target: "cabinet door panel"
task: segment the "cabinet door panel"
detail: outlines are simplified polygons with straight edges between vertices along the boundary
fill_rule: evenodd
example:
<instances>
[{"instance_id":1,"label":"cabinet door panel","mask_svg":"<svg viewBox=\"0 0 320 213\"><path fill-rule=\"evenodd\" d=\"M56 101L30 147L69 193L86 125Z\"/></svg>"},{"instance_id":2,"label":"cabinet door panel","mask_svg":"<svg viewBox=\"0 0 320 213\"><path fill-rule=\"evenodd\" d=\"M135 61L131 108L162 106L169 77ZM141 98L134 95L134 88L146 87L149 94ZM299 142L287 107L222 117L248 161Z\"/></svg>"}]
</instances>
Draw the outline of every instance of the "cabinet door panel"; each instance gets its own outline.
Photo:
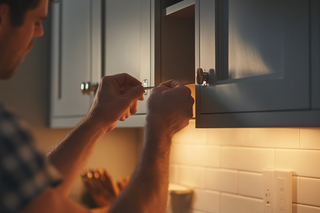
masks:
<instances>
[{"instance_id":1,"label":"cabinet door panel","mask_svg":"<svg viewBox=\"0 0 320 213\"><path fill-rule=\"evenodd\" d=\"M259 0L233 0L225 1L227 14L225 22L219 22L221 32L217 33L215 7L215 0L200 0L199 37L199 66L210 72L209 87L197 87L200 104L198 108L198 113L213 113L258 112L284 110L291 110L310 109L309 89L310 67L309 59L310 55L309 6L309 1L301 0ZM216 56L212 50L212 42L218 34L226 40L219 39L214 43L219 45L220 50L215 49ZM217 73L223 72L223 78L218 79ZM221 55L221 48L229 54ZM218 60L219 66L215 65Z\"/></svg>"},{"instance_id":2,"label":"cabinet door panel","mask_svg":"<svg viewBox=\"0 0 320 213\"><path fill-rule=\"evenodd\" d=\"M246 0L229 0L228 21L228 79L236 79L273 74L282 74L283 70L283 61L284 51L283 46L284 38L283 1L268 1Z\"/></svg>"},{"instance_id":3,"label":"cabinet door panel","mask_svg":"<svg viewBox=\"0 0 320 213\"><path fill-rule=\"evenodd\" d=\"M147 78L149 86L153 82L151 79L151 72L153 72L151 61L151 0L108 0L106 3L106 56L106 75L112 75L120 73L127 73L141 81ZM138 104L138 113L146 113L145 105L145 101ZM148 99L146 95L144 99Z\"/></svg>"},{"instance_id":4,"label":"cabinet door panel","mask_svg":"<svg viewBox=\"0 0 320 213\"><path fill-rule=\"evenodd\" d=\"M72 127L86 114L90 106L93 95L89 96L82 95L80 89L80 84L85 81L90 81L97 82L101 77L101 0L69 0L67 1L61 1L52 5L52 29L51 38L52 42L51 63L52 80L51 103L51 127Z\"/></svg>"},{"instance_id":5,"label":"cabinet door panel","mask_svg":"<svg viewBox=\"0 0 320 213\"><path fill-rule=\"evenodd\" d=\"M80 86L81 82L90 80L90 25L90 6L91 0L69 0L60 2L60 34L59 36L60 40L59 61L60 66L58 72L57 86L56 89L58 90L56 94L58 96L53 108L54 109L53 116L72 116L83 115L89 110L90 98L87 96L83 96L80 91Z\"/></svg>"}]
</instances>

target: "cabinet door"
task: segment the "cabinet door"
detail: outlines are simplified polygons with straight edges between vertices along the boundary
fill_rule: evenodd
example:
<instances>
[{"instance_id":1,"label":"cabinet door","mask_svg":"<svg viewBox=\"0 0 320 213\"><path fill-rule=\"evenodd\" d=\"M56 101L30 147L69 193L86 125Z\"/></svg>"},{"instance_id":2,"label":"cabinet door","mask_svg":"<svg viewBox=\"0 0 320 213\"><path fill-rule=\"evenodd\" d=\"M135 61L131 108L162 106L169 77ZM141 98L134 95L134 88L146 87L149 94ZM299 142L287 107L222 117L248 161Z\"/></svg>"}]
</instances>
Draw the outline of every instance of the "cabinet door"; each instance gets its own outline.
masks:
<instances>
[{"instance_id":1,"label":"cabinet door","mask_svg":"<svg viewBox=\"0 0 320 213\"><path fill-rule=\"evenodd\" d=\"M305 0L198 0L196 7L197 28L196 32L196 67L201 67L210 73L207 87L197 86L197 112L198 126L207 123L203 126L208 126L208 122L201 121L206 115L231 114L300 110L306 110L310 108L310 11L310 2ZM253 122L244 119L233 124L236 126L254 126ZM212 123L224 121L212 121Z\"/></svg>"},{"instance_id":2,"label":"cabinet door","mask_svg":"<svg viewBox=\"0 0 320 213\"><path fill-rule=\"evenodd\" d=\"M52 71L51 114L51 127L70 127L75 126L80 119L86 114L90 106L92 97L82 95L80 89L80 84L85 81L98 81L101 75L101 43L100 39L101 25L101 0L67 0L52 5L52 46L51 67Z\"/></svg>"},{"instance_id":3,"label":"cabinet door","mask_svg":"<svg viewBox=\"0 0 320 213\"><path fill-rule=\"evenodd\" d=\"M110 0L105 1L106 7L106 17L105 30L106 34L105 51L105 75L112 75L120 73L128 73L142 82L146 79L149 86L154 84L154 59L153 46L154 41L153 34L153 22L154 0ZM139 102L137 115L146 114L146 107L145 103L148 97L147 93L145 96L145 101ZM141 117L143 124L145 119Z\"/></svg>"}]
</instances>

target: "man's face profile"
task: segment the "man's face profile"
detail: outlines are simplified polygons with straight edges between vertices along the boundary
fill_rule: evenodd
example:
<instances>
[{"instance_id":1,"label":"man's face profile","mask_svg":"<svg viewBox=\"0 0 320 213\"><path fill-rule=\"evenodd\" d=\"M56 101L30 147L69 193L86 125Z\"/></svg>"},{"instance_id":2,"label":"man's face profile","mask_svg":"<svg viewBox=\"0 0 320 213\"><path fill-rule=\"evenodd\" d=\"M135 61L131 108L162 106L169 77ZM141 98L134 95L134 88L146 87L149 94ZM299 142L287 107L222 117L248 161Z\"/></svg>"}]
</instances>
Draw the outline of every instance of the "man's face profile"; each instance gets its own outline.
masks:
<instances>
[{"instance_id":1,"label":"man's face profile","mask_svg":"<svg viewBox=\"0 0 320 213\"><path fill-rule=\"evenodd\" d=\"M19 65L24 59L26 54L32 49L33 45L33 37L40 37L43 35L42 20L47 17L48 9L48 0L40 0L38 6L34 9L28 10L26 14L22 25L17 27L13 26L10 19L9 15L10 9L8 5L4 4L0 5L0 71L0 79L5 80L10 78L13 76Z\"/></svg>"}]
</instances>

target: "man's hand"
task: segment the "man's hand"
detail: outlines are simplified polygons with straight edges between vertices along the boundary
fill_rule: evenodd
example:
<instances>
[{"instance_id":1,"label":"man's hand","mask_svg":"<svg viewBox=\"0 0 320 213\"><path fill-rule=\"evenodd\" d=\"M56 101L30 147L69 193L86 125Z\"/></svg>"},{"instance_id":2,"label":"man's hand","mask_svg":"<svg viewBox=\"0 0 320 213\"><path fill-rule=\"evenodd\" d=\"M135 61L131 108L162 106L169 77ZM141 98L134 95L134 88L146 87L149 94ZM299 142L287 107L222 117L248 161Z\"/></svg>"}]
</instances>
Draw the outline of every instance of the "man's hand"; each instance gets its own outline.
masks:
<instances>
[{"instance_id":1,"label":"man's hand","mask_svg":"<svg viewBox=\"0 0 320 213\"><path fill-rule=\"evenodd\" d=\"M168 192L168 175L170 148L173 135L184 127L188 125L190 118L192 118L192 108L194 101L191 95L191 90L175 80L170 80L153 89L152 93L147 102L147 110L146 123L144 131L144 142L139 161L135 171L131 177L129 184L121 194L110 207L109 213L127 212L134 213L165 212Z\"/></svg>"},{"instance_id":2,"label":"man's hand","mask_svg":"<svg viewBox=\"0 0 320 213\"><path fill-rule=\"evenodd\" d=\"M106 128L106 131L110 131L114 129L118 121L119 120L123 121L131 115L129 114L134 114L137 112L137 108L138 100L143 100L144 89L141 84L141 82L131 76L127 74L120 74L112 76L107 76L102 78L98 88L91 108L86 118Z\"/></svg>"},{"instance_id":3,"label":"man's hand","mask_svg":"<svg viewBox=\"0 0 320 213\"><path fill-rule=\"evenodd\" d=\"M192 107L195 100L191 97L191 93L190 89L183 85L179 82L174 80L170 80L160 84L160 86L154 89L148 101L147 114L147 125L157 129L162 134L172 137L175 133L179 131L185 127L189 124L189 120L192 118L193 114Z\"/></svg>"}]
</instances>

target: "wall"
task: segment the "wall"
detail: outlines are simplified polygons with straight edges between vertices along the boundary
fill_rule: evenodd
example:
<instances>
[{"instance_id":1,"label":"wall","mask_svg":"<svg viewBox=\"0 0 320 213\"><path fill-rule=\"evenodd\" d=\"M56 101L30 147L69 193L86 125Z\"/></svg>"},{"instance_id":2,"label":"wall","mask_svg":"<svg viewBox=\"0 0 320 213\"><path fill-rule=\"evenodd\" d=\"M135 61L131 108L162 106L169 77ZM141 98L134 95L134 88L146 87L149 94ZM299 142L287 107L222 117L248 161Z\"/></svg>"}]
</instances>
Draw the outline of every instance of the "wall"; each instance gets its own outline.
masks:
<instances>
[{"instance_id":1,"label":"wall","mask_svg":"<svg viewBox=\"0 0 320 213\"><path fill-rule=\"evenodd\" d=\"M194 129L195 122L191 121L189 126L174 136L170 160L170 182L188 186L194 190L193 213L263 213L262 193L262 168L289 170L293 171L293 213L320 213L320 128L265 128L243 129Z\"/></svg>"}]
</instances>

